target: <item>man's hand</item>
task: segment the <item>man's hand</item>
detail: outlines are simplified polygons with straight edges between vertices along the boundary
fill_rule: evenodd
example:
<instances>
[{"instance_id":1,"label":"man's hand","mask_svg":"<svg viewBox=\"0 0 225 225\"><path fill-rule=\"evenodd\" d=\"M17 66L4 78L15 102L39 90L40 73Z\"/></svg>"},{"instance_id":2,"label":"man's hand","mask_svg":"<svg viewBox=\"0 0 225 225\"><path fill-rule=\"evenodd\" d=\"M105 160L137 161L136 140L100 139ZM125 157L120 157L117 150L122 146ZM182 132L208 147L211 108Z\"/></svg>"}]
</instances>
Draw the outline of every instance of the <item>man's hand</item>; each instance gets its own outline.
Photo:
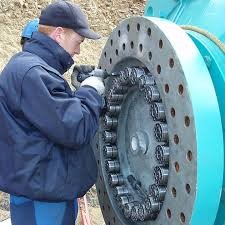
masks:
<instances>
[{"instance_id":1,"label":"man's hand","mask_svg":"<svg viewBox=\"0 0 225 225\"><path fill-rule=\"evenodd\" d=\"M95 68L95 66L91 65L83 65L77 66L78 65L74 66L73 71L73 72L78 73L88 73L92 72Z\"/></svg>"},{"instance_id":2,"label":"man's hand","mask_svg":"<svg viewBox=\"0 0 225 225\"><path fill-rule=\"evenodd\" d=\"M105 86L103 82L103 78L99 77L91 76L87 78L81 83L80 87L81 86L89 86L94 88L99 93L97 94L103 95L105 91Z\"/></svg>"},{"instance_id":3,"label":"man's hand","mask_svg":"<svg viewBox=\"0 0 225 225\"><path fill-rule=\"evenodd\" d=\"M80 73L85 74L92 72L95 68L95 66L91 65L83 65L77 66L78 65L74 66L73 71L73 73L71 75L71 83L76 89L79 88L80 84L77 80L77 77Z\"/></svg>"}]
</instances>

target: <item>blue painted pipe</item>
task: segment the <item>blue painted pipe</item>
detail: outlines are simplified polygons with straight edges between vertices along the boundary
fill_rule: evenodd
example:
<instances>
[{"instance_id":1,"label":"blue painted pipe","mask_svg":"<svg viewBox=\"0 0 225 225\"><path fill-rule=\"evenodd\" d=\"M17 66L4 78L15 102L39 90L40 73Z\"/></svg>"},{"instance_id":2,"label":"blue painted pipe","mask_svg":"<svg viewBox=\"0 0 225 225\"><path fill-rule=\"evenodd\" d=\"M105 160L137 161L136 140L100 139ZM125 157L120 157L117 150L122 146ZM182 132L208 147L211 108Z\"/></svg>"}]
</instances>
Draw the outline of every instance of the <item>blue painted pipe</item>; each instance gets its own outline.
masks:
<instances>
[{"instance_id":1,"label":"blue painted pipe","mask_svg":"<svg viewBox=\"0 0 225 225\"><path fill-rule=\"evenodd\" d=\"M148 0L145 9L144 15L148 17L157 17L165 19L177 24L178 25L188 25L203 29L204 30L211 33L211 35L215 37L223 43L225 43L225 28L224 24L225 20L225 0ZM219 110L221 115L221 122L223 129L223 143L225 143L225 54L218 46L215 42L211 40L200 32L196 31L186 30L186 31L198 49L204 59L212 80L216 94L219 106ZM225 225L225 174L223 169L223 183L221 190L220 203L218 209L212 208L208 211L216 210L216 219L212 225ZM197 205L196 203L193 213L194 217L192 221L203 216L198 213L200 207L204 207L204 201ZM207 171L209 168L205 167L205 174L199 176L205 176L205 179L210 179L207 175ZM204 225L200 220L190 225ZM225 162L225 146L223 146L224 160ZM212 137L219 134L212 132ZM207 193L209 199L211 193ZM179 38L178 36L173 38ZM217 149L213 150L217 152ZM207 197L205 201L208 201Z\"/></svg>"}]
</instances>

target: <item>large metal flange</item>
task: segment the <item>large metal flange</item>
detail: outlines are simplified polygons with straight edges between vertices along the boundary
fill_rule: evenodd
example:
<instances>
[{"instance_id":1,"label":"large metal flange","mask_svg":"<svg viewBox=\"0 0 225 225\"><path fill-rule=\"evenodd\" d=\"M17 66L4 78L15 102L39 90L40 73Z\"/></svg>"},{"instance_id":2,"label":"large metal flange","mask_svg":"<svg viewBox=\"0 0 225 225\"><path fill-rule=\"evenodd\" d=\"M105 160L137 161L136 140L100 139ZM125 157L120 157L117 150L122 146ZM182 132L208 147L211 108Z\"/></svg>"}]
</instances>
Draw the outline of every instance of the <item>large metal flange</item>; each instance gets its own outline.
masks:
<instances>
[{"instance_id":1,"label":"large metal flange","mask_svg":"<svg viewBox=\"0 0 225 225\"><path fill-rule=\"evenodd\" d=\"M223 176L223 144L221 120L217 100L211 79L203 59L193 43L186 33L174 24L158 18L134 17L125 20L115 29L109 38L104 49L100 60L99 67L117 75L108 78L106 86L107 90L106 96L109 102L107 113L103 119L98 134L98 142L96 146L96 155L99 167L99 178L97 184L97 188L99 200L106 224L121 224L142 223L154 225L171 225L184 224L199 225L199 221L205 225L212 225L214 221L218 208Z\"/></svg>"}]
</instances>

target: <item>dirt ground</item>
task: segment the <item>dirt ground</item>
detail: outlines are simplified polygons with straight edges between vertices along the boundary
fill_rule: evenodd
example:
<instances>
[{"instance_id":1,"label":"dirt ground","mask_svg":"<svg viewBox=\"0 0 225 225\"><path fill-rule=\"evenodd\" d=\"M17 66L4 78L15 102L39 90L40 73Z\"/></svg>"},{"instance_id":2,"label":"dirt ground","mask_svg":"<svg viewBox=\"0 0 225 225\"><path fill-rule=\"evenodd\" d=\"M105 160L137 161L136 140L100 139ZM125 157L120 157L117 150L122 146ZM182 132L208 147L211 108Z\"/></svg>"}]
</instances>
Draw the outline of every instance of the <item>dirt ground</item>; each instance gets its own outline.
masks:
<instances>
[{"instance_id":1,"label":"dirt ground","mask_svg":"<svg viewBox=\"0 0 225 225\"><path fill-rule=\"evenodd\" d=\"M81 54L74 59L77 64L88 64L97 65L100 55L108 36L121 20L136 15L142 15L146 1L147 0L78 0L73 2L79 3L82 8L83 8L87 15L92 29L100 33L103 38L97 41L85 41L81 48ZM53 1L45 0L0 0L0 28L1 32L0 39L0 71L2 70L12 55L20 51L20 46L19 44L21 31L23 27L29 20L39 16L41 9ZM89 207L91 217L92 225L103 225L104 223L98 203L94 186L87 195L88 199ZM9 217L9 210L8 197L5 193L0 193L0 221L1 221ZM81 223L78 217L77 225ZM68 82L70 82L69 76L67 75Z\"/></svg>"}]
</instances>

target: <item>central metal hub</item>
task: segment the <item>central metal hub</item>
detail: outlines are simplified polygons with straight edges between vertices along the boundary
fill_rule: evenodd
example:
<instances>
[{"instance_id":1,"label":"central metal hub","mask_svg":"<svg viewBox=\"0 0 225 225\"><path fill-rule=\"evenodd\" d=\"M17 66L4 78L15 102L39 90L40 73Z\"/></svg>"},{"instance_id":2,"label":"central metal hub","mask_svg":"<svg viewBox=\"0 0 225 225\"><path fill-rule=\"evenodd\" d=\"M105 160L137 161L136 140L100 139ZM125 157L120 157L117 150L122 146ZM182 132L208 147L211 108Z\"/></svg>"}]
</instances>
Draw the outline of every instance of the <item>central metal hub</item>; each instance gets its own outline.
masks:
<instances>
[{"instance_id":1,"label":"central metal hub","mask_svg":"<svg viewBox=\"0 0 225 225\"><path fill-rule=\"evenodd\" d=\"M106 158L105 165L105 170L108 177L108 181L114 196L113 200L122 211L125 217L133 222L142 221L155 220L160 212L165 196L166 192L169 172L168 168L169 162L169 151L161 151L161 148L169 150L169 146L168 141L169 137L165 114L164 107L158 88L153 77L145 67L126 67L118 73L116 77L112 79L111 86L106 97L107 107L107 111L103 120L104 124L103 138L104 144L104 154Z\"/></svg>"}]
</instances>

